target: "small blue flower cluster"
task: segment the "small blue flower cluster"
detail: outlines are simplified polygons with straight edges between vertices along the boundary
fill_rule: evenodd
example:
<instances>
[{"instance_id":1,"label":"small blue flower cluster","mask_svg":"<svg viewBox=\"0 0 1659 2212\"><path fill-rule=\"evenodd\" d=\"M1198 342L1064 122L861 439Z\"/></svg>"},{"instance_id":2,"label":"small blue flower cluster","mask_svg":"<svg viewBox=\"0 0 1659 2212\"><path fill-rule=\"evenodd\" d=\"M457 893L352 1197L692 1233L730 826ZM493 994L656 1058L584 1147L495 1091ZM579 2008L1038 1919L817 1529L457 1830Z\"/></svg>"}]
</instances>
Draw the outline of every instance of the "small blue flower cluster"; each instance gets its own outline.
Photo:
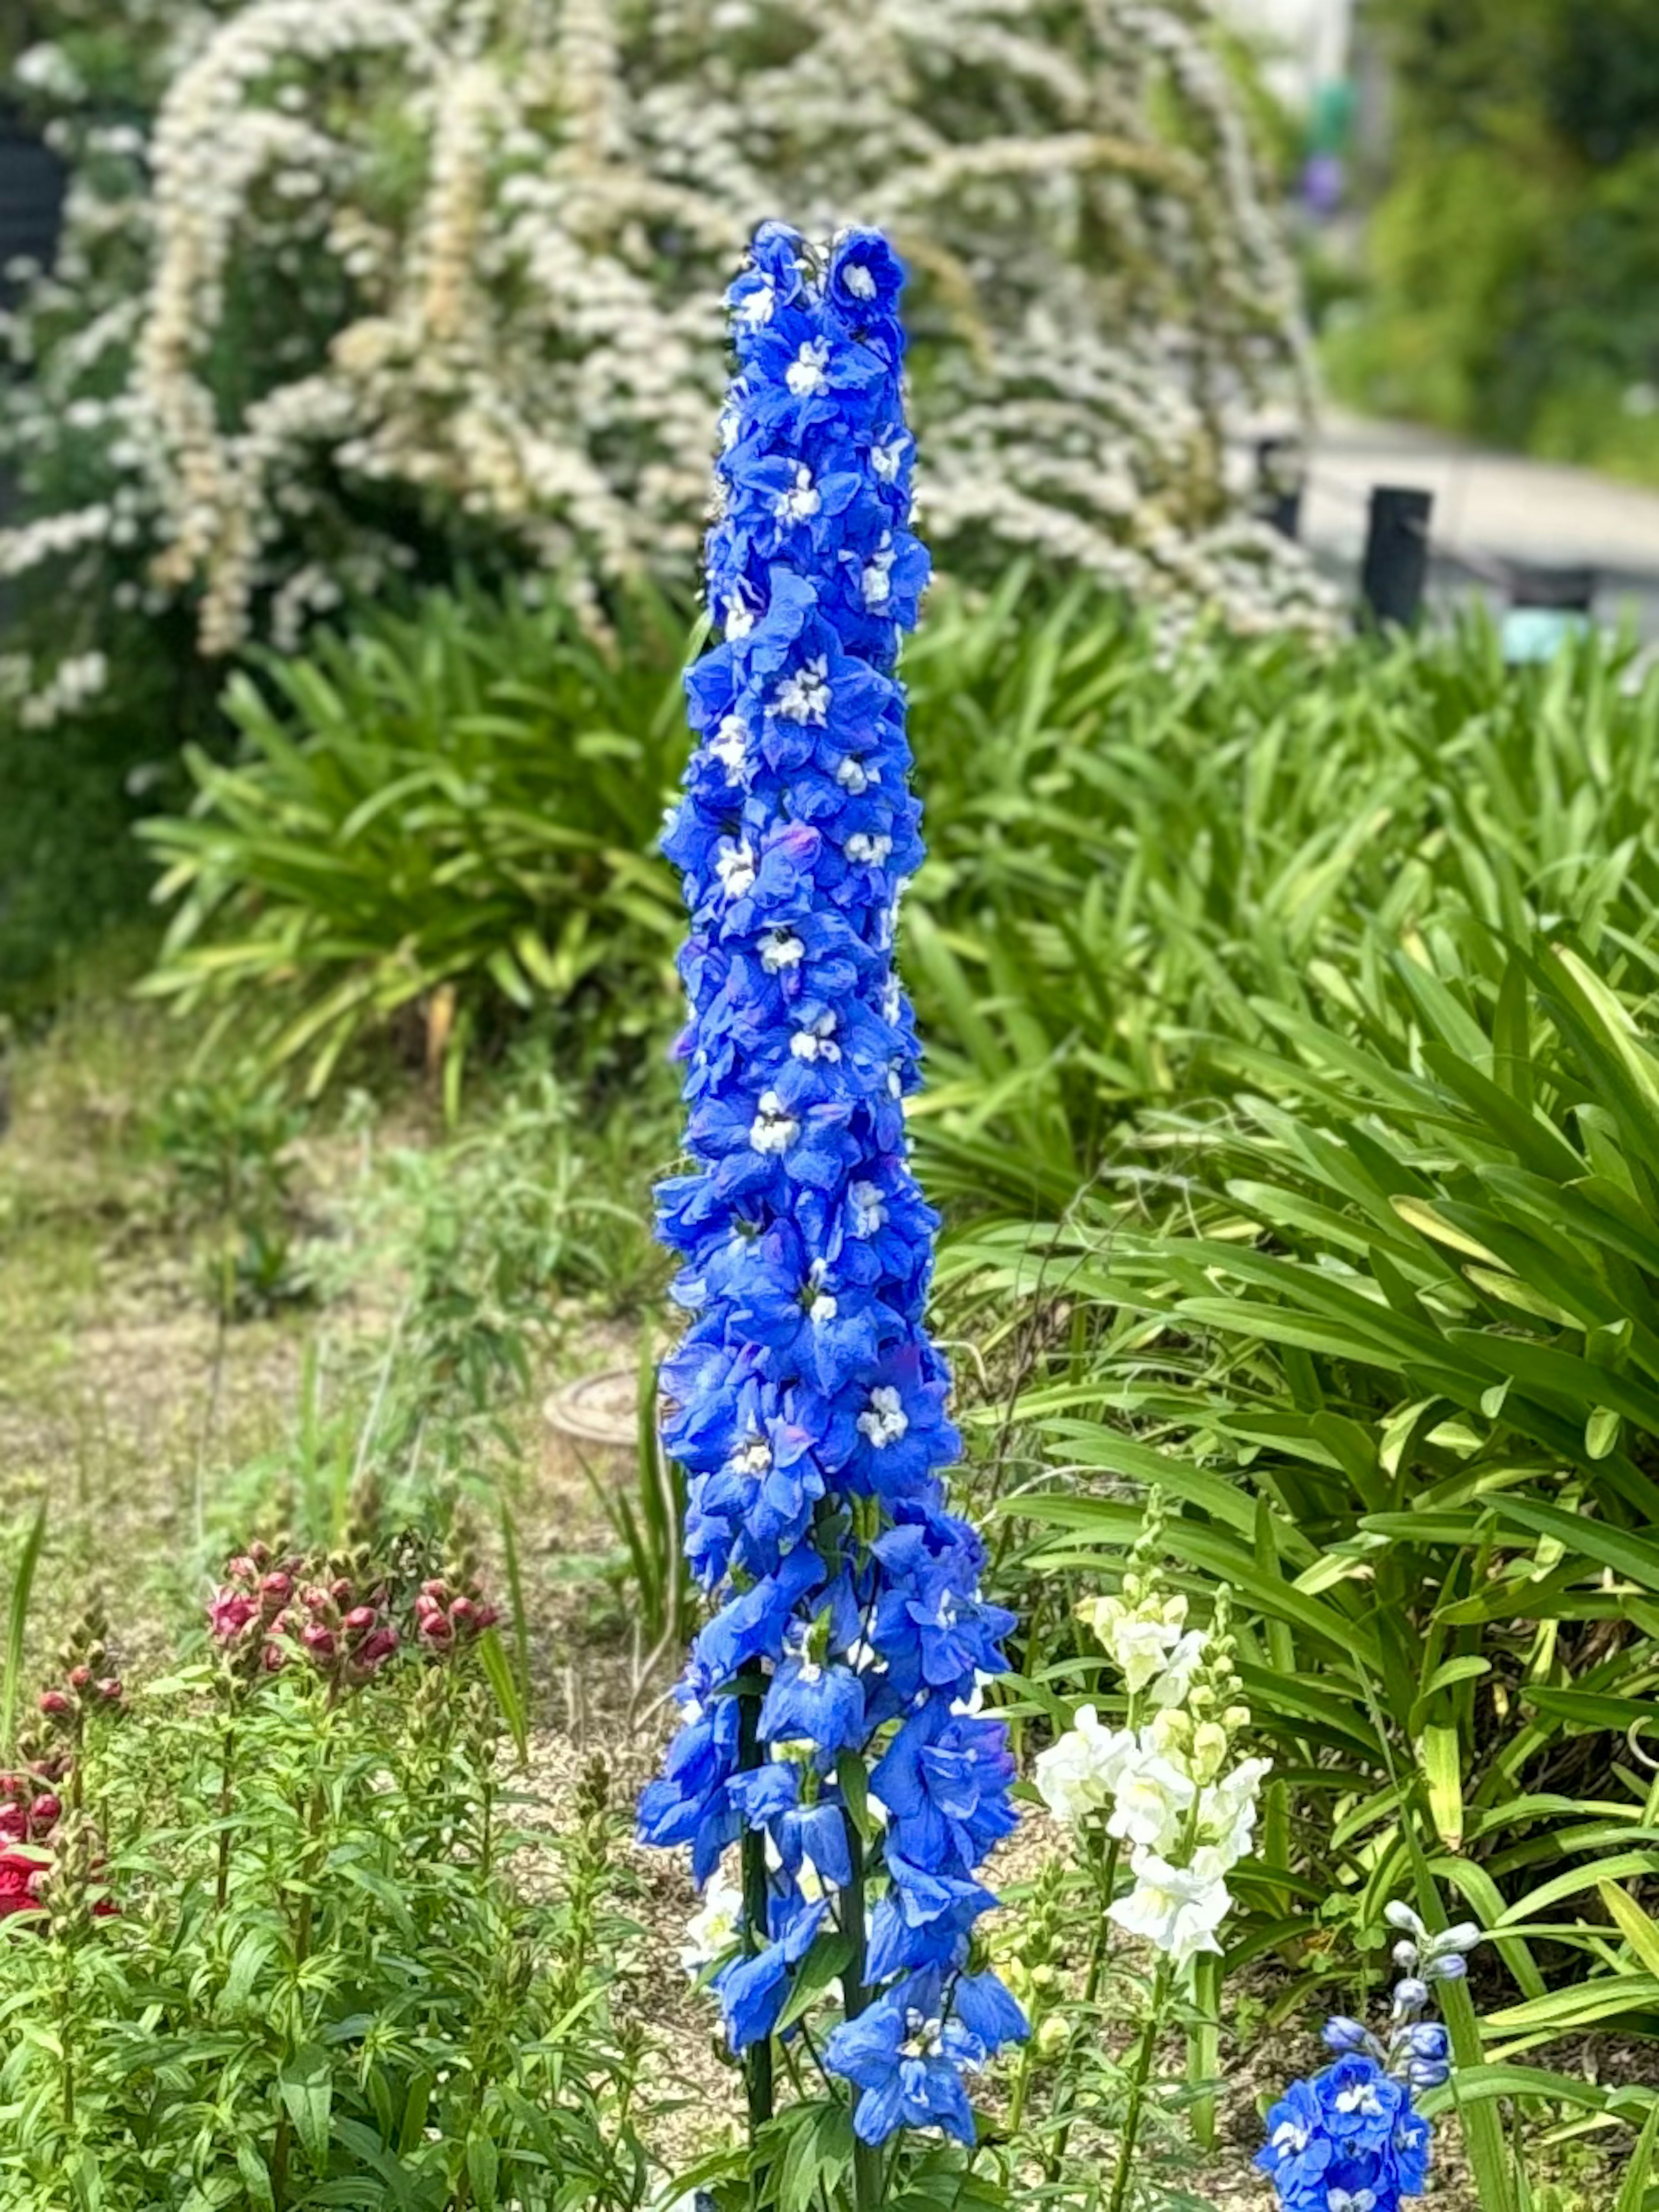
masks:
<instances>
[{"instance_id":1,"label":"small blue flower cluster","mask_svg":"<svg viewBox=\"0 0 1659 2212\"><path fill-rule=\"evenodd\" d=\"M1310 2081L1297 2081L1267 2116L1268 2143L1255 2162L1273 2178L1284 2212L1396 2212L1402 2198L1420 2195L1427 2181L1431 2135L1430 2124L1413 2106L1410 2085L1388 2073L1370 2052L1352 2051Z\"/></svg>"},{"instance_id":2,"label":"small blue flower cluster","mask_svg":"<svg viewBox=\"0 0 1659 2212\"><path fill-rule=\"evenodd\" d=\"M1384 1915L1401 1936L1392 1953L1402 1972L1394 1989L1389 2035L1385 2045L1359 2021L1340 2015L1328 2021L1323 2038L1337 2062L1310 2081L1297 2081L1267 2117L1268 2140L1255 2165L1273 2178L1284 2212L1396 2212L1402 2199L1420 2195L1426 2183L1431 2136L1429 2122L1413 2108L1413 2093L1444 2084L1450 2073L1448 2032L1443 2025L1421 2017L1431 2001L1431 1984L1464 1978L1467 1954L1480 1939L1480 1930L1468 1922L1432 1935L1411 1907L1394 1902Z\"/></svg>"},{"instance_id":3,"label":"small blue flower cluster","mask_svg":"<svg viewBox=\"0 0 1659 2212\"><path fill-rule=\"evenodd\" d=\"M905 2124L936 2124L972 2138L962 2071L1024 2029L1018 2008L991 1977L965 1974L972 1923L994 1901L975 1869L1014 1822L1006 1731L976 1712L975 1676L996 1673L1012 1616L981 1598L981 1543L947 1508L939 1473L959 1451L945 1409L949 1375L923 1324L936 1223L908 1167L902 1099L918 1080L918 1043L892 963L898 897L923 855L896 664L900 633L914 626L928 556L908 527L912 452L902 404L901 265L878 233L848 231L820 258L793 232L767 225L728 296L738 365L724 414L706 589L723 638L687 674L696 747L664 848L683 872L690 927L680 963L691 1014L680 1043L693 1170L659 1187L659 1233L684 1259L674 1293L691 1320L663 1372L665 1446L688 1473L687 1555L720 1608L697 1638L680 1691L684 1723L640 1808L647 1841L690 1846L699 1882L746 1828L769 1839L769 1920L714 1978L734 2050L770 2035L811 1942L864 1923L843 1909L860 1843L842 1783L849 1758L868 1771L869 1806L886 1824L868 1864L867 1949L846 2021L827 2040L826 2062L860 2087L858 2131L872 2142ZM738 1690L759 1708L746 1756Z\"/></svg>"}]
</instances>

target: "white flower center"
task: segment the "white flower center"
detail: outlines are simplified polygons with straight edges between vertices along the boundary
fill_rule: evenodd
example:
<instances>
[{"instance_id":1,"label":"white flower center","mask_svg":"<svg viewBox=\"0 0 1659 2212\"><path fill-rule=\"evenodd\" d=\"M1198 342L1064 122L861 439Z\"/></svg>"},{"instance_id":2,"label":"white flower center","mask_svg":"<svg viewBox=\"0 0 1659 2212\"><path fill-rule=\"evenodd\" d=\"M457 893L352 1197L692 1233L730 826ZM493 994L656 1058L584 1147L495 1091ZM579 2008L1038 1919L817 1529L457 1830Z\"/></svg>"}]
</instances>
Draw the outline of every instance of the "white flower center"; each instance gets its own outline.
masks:
<instances>
[{"instance_id":1,"label":"white flower center","mask_svg":"<svg viewBox=\"0 0 1659 2212\"><path fill-rule=\"evenodd\" d=\"M876 283L871 273L863 264L854 263L848 265L843 274L847 290L857 299L868 300L876 297Z\"/></svg>"},{"instance_id":2,"label":"white flower center","mask_svg":"<svg viewBox=\"0 0 1659 2212\"><path fill-rule=\"evenodd\" d=\"M848 1198L853 1210L853 1233L860 1238L866 1238L877 1233L888 1218L879 1187L867 1182L860 1182L851 1186Z\"/></svg>"},{"instance_id":3,"label":"white flower center","mask_svg":"<svg viewBox=\"0 0 1659 2212\"><path fill-rule=\"evenodd\" d=\"M822 338L802 343L795 362L786 371L786 384L791 393L799 398L814 396L827 389L827 380L823 373L830 358L829 343Z\"/></svg>"},{"instance_id":4,"label":"white flower center","mask_svg":"<svg viewBox=\"0 0 1659 2212\"><path fill-rule=\"evenodd\" d=\"M856 831L847 839L843 849L848 860L856 865L879 866L887 859L892 850L892 839L885 834L870 835Z\"/></svg>"},{"instance_id":5,"label":"white flower center","mask_svg":"<svg viewBox=\"0 0 1659 2212\"><path fill-rule=\"evenodd\" d=\"M778 931L763 946L761 951L762 964L767 973L773 974L798 964L804 957L804 944L800 939L787 931Z\"/></svg>"},{"instance_id":6,"label":"white flower center","mask_svg":"<svg viewBox=\"0 0 1659 2212\"><path fill-rule=\"evenodd\" d=\"M869 769L854 758L848 757L842 761L836 772L836 782L852 795L861 795L872 784L880 782L879 769Z\"/></svg>"},{"instance_id":7,"label":"white flower center","mask_svg":"<svg viewBox=\"0 0 1659 2212\"><path fill-rule=\"evenodd\" d=\"M890 1386L878 1386L872 1390L866 1410L857 1418L857 1428L875 1449L881 1449L906 1435L909 1425L898 1389Z\"/></svg>"},{"instance_id":8,"label":"white flower center","mask_svg":"<svg viewBox=\"0 0 1659 2212\"><path fill-rule=\"evenodd\" d=\"M781 717L801 724L825 722L832 694L827 681L827 660L822 657L809 662L780 684L774 696L774 710Z\"/></svg>"},{"instance_id":9,"label":"white flower center","mask_svg":"<svg viewBox=\"0 0 1659 2212\"><path fill-rule=\"evenodd\" d=\"M790 1041L793 1056L810 1062L821 1059L830 1063L839 1062L842 1056L840 1046L833 1041L838 1018L832 1012L825 1012L809 1026L796 1031Z\"/></svg>"},{"instance_id":10,"label":"white flower center","mask_svg":"<svg viewBox=\"0 0 1659 2212\"><path fill-rule=\"evenodd\" d=\"M763 1093L757 1103L757 1113L750 1130L750 1144L760 1153L780 1153L786 1150L799 1133L799 1121L787 1110L775 1091Z\"/></svg>"},{"instance_id":11,"label":"white flower center","mask_svg":"<svg viewBox=\"0 0 1659 2212\"><path fill-rule=\"evenodd\" d=\"M749 736L748 726L739 715L734 713L725 715L710 745L710 752L726 768L728 782L737 782L746 761Z\"/></svg>"},{"instance_id":12,"label":"white flower center","mask_svg":"<svg viewBox=\"0 0 1659 2212\"><path fill-rule=\"evenodd\" d=\"M743 897L753 888L757 873L753 852L745 840L735 846L726 845L716 854L715 867L726 895L729 899Z\"/></svg>"},{"instance_id":13,"label":"white flower center","mask_svg":"<svg viewBox=\"0 0 1659 2212\"><path fill-rule=\"evenodd\" d=\"M772 505L775 519L786 522L806 521L819 511L822 501L814 484L810 467L798 463L794 486L777 495Z\"/></svg>"},{"instance_id":14,"label":"white flower center","mask_svg":"<svg viewBox=\"0 0 1659 2212\"><path fill-rule=\"evenodd\" d=\"M755 626L756 614L740 598L733 597L725 602L723 627L728 638L740 639L749 635Z\"/></svg>"},{"instance_id":15,"label":"white flower center","mask_svg":"<svg viewBox=\"0 0 1659 2212\"><path fill-rule=\"evenodd\" d=\"M902 436L896 436L890 441L879 443L872 448L871 462L878 477L890 483L896 479L905 459L906 442Z\"/></svg>"},{"instance_id":16,"label":"white flower center","mask_svg":"<svg viewBox=\"0 0 1659 2212\"><path fill-rule=\"evenodd\" d=\"M775 306L775 291L769 276L745 296L738 311L739 319L751 327L763 326L772 319Z\"/></svg>"},{"instance_id":17,"label":"white flower center","mask_svg":"<svg viewBox=\"0 0 1659 2212\"><path fill-rule=\"evenodd\" d=\"M838 1301L832 1294L820 1291L813 1299L808 1310L808 1317L814 1324L822 1324L836 1319L838 1310Z\"/></svg>"}]
</instances>

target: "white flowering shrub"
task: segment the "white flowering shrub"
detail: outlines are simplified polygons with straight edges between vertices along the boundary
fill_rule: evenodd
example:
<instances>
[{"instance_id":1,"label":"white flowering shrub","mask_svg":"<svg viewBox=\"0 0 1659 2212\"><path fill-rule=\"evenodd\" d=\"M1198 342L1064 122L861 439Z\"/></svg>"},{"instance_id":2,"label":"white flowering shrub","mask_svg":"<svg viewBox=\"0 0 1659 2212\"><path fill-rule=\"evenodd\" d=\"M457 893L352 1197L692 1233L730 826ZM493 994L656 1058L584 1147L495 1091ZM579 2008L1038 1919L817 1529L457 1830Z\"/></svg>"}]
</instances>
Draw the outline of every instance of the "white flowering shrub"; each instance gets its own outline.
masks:
<instances>
[{"instance_id":1,"label":"white flowering shrub","mask_svg":"<svg viewBox=\"0 0 1659 2212\"><path fill-rule=\"evenodd\" d=\"M601 588L643 570L682 574L698 541L721 362L715 303L757 218L775 213L822 229L849 217L885 227L913 264L915 416L928 460L921 496L945 565L975 566L1025 547L1175 612L1216 604L1237 628L1320 616L1321 595L1299 553L1250 518L1224 466L1229 414L1270 397L1299 406L1303 365L1291 273L1265 204L1248 130L1200 0L269 0L162 18L127 0L164 88L147 148L132 124L86 131L62 261L9 324L12 347L35 371L11 405L35 519L0 536L0 568L84 589L108 573L134 613L189 608L203 652L223 653L255 630L289 643L309 615L419 564L530 564ZM71 40L22 58L37 98L65 98L76 68Z\"/></svg>"}]
</instances>

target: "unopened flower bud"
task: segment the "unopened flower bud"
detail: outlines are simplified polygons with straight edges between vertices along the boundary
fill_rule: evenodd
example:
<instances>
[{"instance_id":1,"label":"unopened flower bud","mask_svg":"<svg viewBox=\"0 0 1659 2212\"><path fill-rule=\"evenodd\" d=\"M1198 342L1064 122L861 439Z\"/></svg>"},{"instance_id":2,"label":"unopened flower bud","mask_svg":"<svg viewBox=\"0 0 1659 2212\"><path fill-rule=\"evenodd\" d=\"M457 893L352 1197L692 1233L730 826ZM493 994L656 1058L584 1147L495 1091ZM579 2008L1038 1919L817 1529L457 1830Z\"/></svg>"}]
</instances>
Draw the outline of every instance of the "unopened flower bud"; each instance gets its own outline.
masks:
<instances>
[{"instance_id":1,"label":"unopened flower bud","mask_svg":"<svg viewBox=\"0 0 1659 2212\"><path fill-rule=\"evenodd\" d=\"M344 1607L349 1604L355 1595L353 1584L349 1578L342 1577L335 1579L330 1586L329 1594L336 1604Z\"/></svg>"},{"instance_id":2,"label":"unopened flower bud","mask_svg":"<svg viewBox=\"0 0 1659 2212\"><path fill-rule=\"evenodd\" d=\"M1322 2039L1327 2047L1335 2052L1344 2054L1358 2052L1367 2049L1371 2039L1364 2023L1350 2017L1338 2015L1328 2020L1322 2031Z\"/></svg>"},{"instance_id":3,"label":"unopened flower bud","mask_svg":"<svg viewBox=\"0 0 1659 2212\"><path fill-rule=\"evenodd\" d=\"M29 1808L28 1819L30 1826L39 1831L43 1831L52 1826L61 1816L62 1809L61 1801L53 1794L47 1792L37 1796Z\"/></svg>"},{"instance_id":4,"label":"unopened flower bud","mask_svg":"<svg viewBox=\"0 0 1659 2212\"><path fill-rule=\"evenodd\" d=\"M373 1606L357 1606L346 1614L343 1625L346 1631L354 1634L362 1634L374 1626L377 1615Z\"/></svg>"},{"instance_id":5,"label":"unopened flower bud","mask_svg":"<svg viewBox=\"0 0 1659 2212\"><path fill-rule=\"evenodd\" d=\"M292 1593L293 1583L290 1576L282 1571L274 1571L262 1577L259 1585L261 1594L279 1604L286 1601Z\"/></svg>"},{"instance_id":6,"label":"unopened flower bud","mask_svg":"<svg viewBox=\"0 0 1659 2212\"><path fill-rule=\"evenodd\" d=\"M307 1625L301 1632L300 1642L314 1658L325 1659L333 1656L336 1646L335 1638L331 1630L321 1622L313 1622Z\"/></svg>"},{"instance_id":7,"label":"unopened flower bud","mask_svg":"<svg viewBox=\"0 0 1659 2212\"><path fill-rule=\"evenodd\" d=\"M51 1717L60 1717L67 1715L72 1711L72 1701L64 1691L53 1689L41 1693L39 1701L39 1709L42 1714Z\"/></svg>"},{"instance_id":8,"label":"unopened flower bud","mask_svg":"<svg viewBox=\"0 0 1659 2212\"><path fill-rule=\"evenodd\" d=\"M1408 1941L1401 1941L1392 1947L1391 1955L1394 1961L1403 1972L1409 1973L1415 1971L1419 1960L1419 1953L1415 1944Z\"/></svg>"},{"instance_id":9,"label":"unopened flower bud","mask_svg":"<svg viewBox=\"0 0 1659 2212\"><path fill-rule=\"evenodd\" d=\"M1451 1981L1466 1979L1468 1972L1467 1960L1461 1953L1454 1952L1441 1954L1429 1960L1423 1969L1425 1978L1431 1980Z\"/></svg>"},{"instance_id":10,"label":"unopened flower bud","mask_svg":"<svg viewBox=\"0 0 1659 2212\"><path fill-rule=\"evenodd\" d=\"M1394 2017L1397 2020L1406 2019L1421 2011L1429 2002L1429 1993L1426 1984L1420 1979L1408 1976L1397 1983L1393 1994Z\"/></svg>"},{"instance_id":11,"label":"unopened flower bud","mask_svg":"<svg viewBox=\"0 0 1659 2212\"><path fill-rule=\"evenodd\" d=\"M93 1679L91 1668L85 1663L75 1665L70 1671L67 1677L70 1686L76 1691L84 1690Z\"/></svg>"},{"instance_id":12,"label":"unopened flower bud","mask_svg":"<svg viewBox=\"0 0 1659 2212\"><path fill-rule=\"evenodd\" d=\"M452 1640L454 1632L450 1620L441 1610L435 1609L422 1617L419 1623L418 1632L424 1640L434 1644L446 1644Z\"/></svg>"},{"instance_id":13,"label":"unopened flower bud","mask_svg":"<svg viewBox=\"0 0 1659 2212\"><path fill-rule=\"evenodd\" d=\"M1069 2030L1066 2018L1059 2012L1048 2015L1040 2023L1036 2034L1036 2045L1038 2057L1047 2061L1060 2056L1068 2040Z\"/></svg>"}]
</instances>

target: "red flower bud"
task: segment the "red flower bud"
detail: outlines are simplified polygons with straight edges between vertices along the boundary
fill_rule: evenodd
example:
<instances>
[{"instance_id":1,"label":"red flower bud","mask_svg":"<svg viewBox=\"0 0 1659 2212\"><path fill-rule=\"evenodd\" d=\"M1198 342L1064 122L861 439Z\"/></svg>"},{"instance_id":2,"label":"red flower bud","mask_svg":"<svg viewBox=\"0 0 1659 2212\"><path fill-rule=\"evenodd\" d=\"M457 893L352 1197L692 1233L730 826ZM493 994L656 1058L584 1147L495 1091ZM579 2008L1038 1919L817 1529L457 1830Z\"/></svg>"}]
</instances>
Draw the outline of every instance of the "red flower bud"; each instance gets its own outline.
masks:
<instances>
[{"instance_id":1,"label":"red flower bud","mask_svg":"<svg viewBox=\"0 0 1659 2212\"><path fill-rule=\"evenodd\" d=\"M84 1664L79 1664L70 1670L67 1679L71 1687L77 1691L85 1689L92 1680L91 1668Z\"/></svg>"},{"instance_id":2,"label":"red flower bud","mask_svg":"<svg viewBox=\"0 0 1659 2212\"><path fill-rule=\"evenodd\" d=\"M447 1644L453 1640L454 1631L449 1618L440 1610L434 1610L420 1620L417 1632L424 1640L433 1644Z\"/></svg>"},{"instance_id":3,"label":"red flower bud","mask_svg":"<svg viewBox=\"0 0 1659 2212\"><path fill-rule=\"evenodd\" d=\"M308 1652L314 1657L324 1659L333 1657L336 1647L333 1632L323 1624L313 1622L301 1632L301 1641Z\"/></svg>"},{"instance_id":4,"label":"red flower bud","mask_svg":"<svg viewBox=\"0 0 1659 2212\"><path fill-rule=\"evenodd\" d=\"M119 1678L107 1677L100 1680L96 1686L99 1695L107 1703L115 1704L121 1702L124 1692L124 1685Z\"/></svg>"},{"instance_id":5,"label":"red flower bud","mask_svg":"<svg viewBox=\"0 0 1659 2212\"><path fill-rule=\"evenodd\" d=\"M0 1808L0 1845L24 1840L28 1832L29 1814L21 1805L9 1804Z\"/></svg>"},{"instance_id":6,"label":"red flower bud","mask_svg":"<svg viewBox=\"0 0 1659 2212\"><path fill-rule=\"evenodd\" d=\"M470 1626L475 1620L478 1609L471 1599L464 1595L456 1598L450 1609L450 1617L453 1622L461 1626Z\"/></svg>"},{"instance_id":7,"label":"red flower bud","mask_svg":"<svg viewBox=\"0 0 1659 2212\"><path fill-rule=\"evenodd\" d=\"M350 1604L355 1595L353 1584L348 1577L339 1577L330 1585L330 1595L336 1603L343 1607Z\"/></svg>"},{"instance_id":8,"label":"red flower bud","mask_svg":"<svg viewBox=\"0 0 1659 2212\"><path fill-rule=\"evenodd\" d=\"M447 1585L446 1581L441 1577L429 1579L422 1583L421 1587L422 1594L441 1601L447 1596Z\"/></svg>"},{"instance_id":9,"label":"red flower bud","mask_svg":"<svg viewBox=\"0 0 1659 2212\"><path fill-rule=\"evenodd\" d=\"M286 1601L291 1594L293 1587L292 1578L286 1573L280 1571L274 1571L261 1577L259 1587L262 1595L279 1604Z\"/></svg>"},{"instance_id":10,"label":"red flower bud","mask_svg":"<svg viewBox=\"0 0 1659 2212\"><path fill-rule=\"evenodd\" d=\"M263 1665L265 1672L272 1674L281 1671L286 1663L286 1656L278 1645L273 1643L266 1644L263 1656Z\"/></svg>"},{"instance_id":11,"label":"red flower bud","mask_svg":"<svg viewBox=\"0 0 1659 2212\"><path fill-rule=\"evenodd\" d=\"M377 1615L373 1606L361 1605L354 1608L345 1615L343 1626L349 1633L361 1635L374 1626Z\"/></svg>"},{"instance_id":12,"label":"red flower bud","mask_svg":"<svg viewBox=\"0 0 1659 2212\"><path fill-rule=\"evenodd\" d=\"M64 1692L58 1690L48 1690L41 1694L39 1700L39 1709L42 1714L52 1717L61 1717L68 1714L73 1710L71 1700Z\"/></svg>"},{"instance_id":13,"label":"red flower bud","mask_svg":"<svg viewBox=\"0 0 1659 2212\"><path fill-rule=\"evenodd\" d=\"M399 1639L396 1629L386 1625L366 1639L354 1656L354 1662L357 1668L365 1674L374 1670L398 1648Z\"/></svg>"},{"instance_id":14,"label":"red flower bud","mask_svg":"<svg viewBox=\"0 0 1659 2212\"><path fill-rule=\"evenodd\" d=\"M34 1800L29 1809L28 1819L30 1826L39 1833L52 1826L61 1816L62 1808L60 1800L54 1794L44 1793Z\"/></svg>"}]
</instances>

